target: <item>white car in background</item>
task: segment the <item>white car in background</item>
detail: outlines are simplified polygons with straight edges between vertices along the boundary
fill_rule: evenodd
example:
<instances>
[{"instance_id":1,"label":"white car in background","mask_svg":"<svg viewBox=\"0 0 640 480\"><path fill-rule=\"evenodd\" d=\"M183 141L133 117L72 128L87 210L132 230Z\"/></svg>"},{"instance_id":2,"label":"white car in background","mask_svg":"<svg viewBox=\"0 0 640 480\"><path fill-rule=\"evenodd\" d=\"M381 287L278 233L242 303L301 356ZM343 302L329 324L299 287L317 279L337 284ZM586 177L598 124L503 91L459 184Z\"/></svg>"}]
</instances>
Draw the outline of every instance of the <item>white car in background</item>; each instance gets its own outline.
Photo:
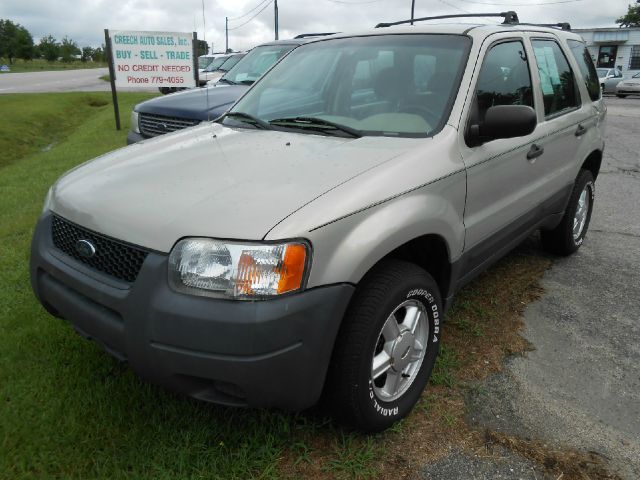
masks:
<instances>
[{"instance_id":1,"label":"white car in background","mask_svg":"<svg viewBox=\"0 0 640 480\"><path fill-rule=\"evenodd\" d=\"M210 82L212 84L216 82L227 72L241 60L246 54L246 52L238 52L234 53L222 55L212 61L203 71L199 72L199 86L203 86Z\"/></svg>"},{"instance_id":2,"label":"white car in background","mask_svg":"<svg viewBox=\"0 0 640 480\"><path fill-rule=\"evenodd\" d=\"M603 93L615 93L616 89L616 86L623 78L622 72L616 68L597 68L598 77Z\"/></svg>"},{"instance_id":3,"label":"white car in background","mask_svg":"<svg viewBox=\"0 0 640 480\"><path fill-rule=\"evenodd\" d=\"M226 56L226 54L222 52L214 52L216 53L211 53L199 56L198 59L198 68L199 74L206 68L217 58L222 56Z\"/></svg>"},{"instance_id":4,"label":"white car in background","mask_svg":"<svg viewBox=\"0 0 640 480\"><path fill-rule=\"evenodd\" d=\"M616 86L616 95L621 98L624 98L628 95L640 95L640 71L628 79L625 79L619 82Z\"/></svg>"}]
</instances>

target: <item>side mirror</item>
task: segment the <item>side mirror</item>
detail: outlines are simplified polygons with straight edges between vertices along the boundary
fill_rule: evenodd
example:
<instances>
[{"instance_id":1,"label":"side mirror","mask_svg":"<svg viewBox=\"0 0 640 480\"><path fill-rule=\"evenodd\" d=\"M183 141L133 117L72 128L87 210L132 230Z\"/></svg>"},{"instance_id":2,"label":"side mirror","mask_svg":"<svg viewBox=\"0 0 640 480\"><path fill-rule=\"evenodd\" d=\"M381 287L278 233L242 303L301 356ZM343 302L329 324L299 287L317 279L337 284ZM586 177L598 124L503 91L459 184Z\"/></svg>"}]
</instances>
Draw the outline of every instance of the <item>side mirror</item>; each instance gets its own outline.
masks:
<instances>
[{"instance_id":1,"label":"side mirror","mask_svg":"<svg viewBox=\"0 0 640 480\"><path fill-rule=\"evenodd\" d=\"M537 118L535 110L529 106L519 105L499 105L488 108L485 115L484 121L477 125L472 125L469 129L468 139L471 146L476 146L492 140L519 137L528 135L534 131L537 124Z\"/></svg>"}]
</instances>

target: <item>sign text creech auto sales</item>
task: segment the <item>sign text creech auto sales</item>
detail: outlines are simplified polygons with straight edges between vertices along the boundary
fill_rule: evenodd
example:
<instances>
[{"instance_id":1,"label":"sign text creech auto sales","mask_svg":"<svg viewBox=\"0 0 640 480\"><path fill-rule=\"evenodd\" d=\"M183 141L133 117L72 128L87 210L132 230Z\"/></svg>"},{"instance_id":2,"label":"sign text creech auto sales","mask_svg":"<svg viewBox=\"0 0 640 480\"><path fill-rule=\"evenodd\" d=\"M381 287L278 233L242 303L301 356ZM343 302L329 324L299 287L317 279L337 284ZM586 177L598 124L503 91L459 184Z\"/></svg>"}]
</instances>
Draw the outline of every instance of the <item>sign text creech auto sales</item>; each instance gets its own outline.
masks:
<instances>
[{"instance_id":1,"label":"sign text creech auto sales","mask_svg":"<svg viewBox=\"0 0 640 480\"><path fill-rule=\"evenodd\" d=\"M119 31L111 30L110 35L115 74L115 82L117 87L140 87L144 88L168 86L195 87L192 33Z\"/></svg>"}]
</instances>

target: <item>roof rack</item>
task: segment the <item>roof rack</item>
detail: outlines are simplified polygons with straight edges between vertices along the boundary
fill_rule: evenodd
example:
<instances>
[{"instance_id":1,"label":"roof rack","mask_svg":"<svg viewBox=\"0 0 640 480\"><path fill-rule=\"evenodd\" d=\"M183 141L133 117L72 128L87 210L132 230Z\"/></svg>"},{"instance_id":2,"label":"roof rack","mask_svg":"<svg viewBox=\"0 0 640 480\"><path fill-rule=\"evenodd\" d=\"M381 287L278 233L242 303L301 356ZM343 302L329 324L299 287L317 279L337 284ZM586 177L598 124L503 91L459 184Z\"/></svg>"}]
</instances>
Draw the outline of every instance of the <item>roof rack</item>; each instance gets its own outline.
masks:
<instances>
[{"instance_id":1,"label":"roof rack","mask_svg":"<svg viewBox=\"0 0 640 480\"><path fill-rule=\"evenodd\" d=\"M457 14L426 17L419 18L386 23L380 23L376 25L376 28L381 28L404 24L413 24L414 22L439 19L457 18L476 17L504 17L504 21L503 24L510 24L514 25L519 23L518 17L516 11L505 11L507 12L493 13L467 14Z\"/></svg>"},{"instance_id":2,"label":"roof rack","mask_svg":"<svg viewBox=\"0 0 640 480\"><path fill-rule=\"evenodd\" d=\"M531 26L535 26L553 28L558 28L565 31L571 31L571 27L570 23L566 22L558 22L560 23L552 24L544 24L524 23L520 23L520 25Z\"/></svg>"},{"instance_id":3,"label":"roof rack","mask_svg":"<svg viewBox=\"0 0 640 480\"><path fill-rule=\"evenodd\" d=\"M294 39L302 39L311 37L322 36L327 36L332 35L339 32L326 32L324 33L308 33L300 34L294 37Z\"/></svg>"}]
</instances>

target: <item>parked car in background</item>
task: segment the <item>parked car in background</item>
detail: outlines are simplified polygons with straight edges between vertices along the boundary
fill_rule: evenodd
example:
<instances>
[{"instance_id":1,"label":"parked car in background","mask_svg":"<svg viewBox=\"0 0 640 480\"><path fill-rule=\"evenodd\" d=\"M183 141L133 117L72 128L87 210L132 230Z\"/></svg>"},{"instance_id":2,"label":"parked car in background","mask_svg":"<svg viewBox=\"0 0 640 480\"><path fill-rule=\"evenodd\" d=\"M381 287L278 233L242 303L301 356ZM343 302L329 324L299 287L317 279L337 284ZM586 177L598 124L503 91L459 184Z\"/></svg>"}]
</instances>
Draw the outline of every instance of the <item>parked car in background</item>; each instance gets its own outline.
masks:
<instances>
[{"instance_id":1,"label":"parked car in background","mask_svg":"<svg viewBox=\"0 0 640 480\"><path fill-rule=\"evenodd\" d=\"M198 66L199 72L203 71L212 61L221 56L225 55L225 53L221 52L215 52L208 54L202 55L198 57Z\"/></svg>"},{"instance_id":2,"label":"parked car in background","mask_svg":"<svg viewBox=\"0 0 640 480\"><path fill-rule=\"evenodd\" d=\"M369 31L311 40L282 58L219 120L112 152L72 169L51 187L33 235L30 269L33 290L46 311L67 320L81 335L95 340L146 380L196 398L229 406L274 407L297 411L314 406L322 397L337 417L368 433L384 430L408 415L428 383L440 349L445 313L458 291L538 229L543 247L559 255L576 253L587 235L603 153L606 109L593 63L582 37L570 31L519 23L515 12L504 12L504 23L418 24L409 27L384 24Z\"/></svg>"},{"instance_id":3,"label":"parked car in background","mask_svg":"<svg viewBox=\"0 0 640 480\"><path fill-rule=\"evenodd\" d=\"M616 85L621 81L623 77L622 73L619 69L615 68L598 68L597 71L599 80L603 93L615 93L616 89Z\"/></svg>"},{"instance_id":4,"label":"parked car in background","mask_svg":"<svg viewBox=\"0 0 640 480\"><path fill-rule=\"evenodd\" d=\"M241 59L244 54L239 52L238 54L218 54L207 57L206 64L207 62L207 67L199 70L199 82L197 87L201 87L206 85L211 82L215 83L225 73ZM181 87L159 87L159 91L165 95L181 91L187 90L187 88Z\"/></svg>"},{"instance_id":5,"label":"parked car in background","mask_svg":"<svg viewBox=\"0 0 640 480\"><path fill-rule=\"evenodd\" d=\"M234 53L220 57L211 62L203 71L199 73L199 86L203 86L209 83L214 83L217 81L234 66L247 54L244 53Z\"/></svg>"},{"instance_id":6,"label":"parked car in background","mask_svg":"<svg viewBox=\"0 0 640 480\"><path fill-rule=\"evenodd\" d=\"M132 113L131 128L127 138L128 144L196 125L203 121L215 119L221 115L263 74L281 58L293 49L306 41L305 39L291 39L267 43L254 48L232 68L214 85L190 90L152 99L136 105Z\"/></svg>"},{"instance_id":7,"label":"parked car in background","mask_svg":"<svg viewBox=\"0 0 640 480\"><path fill-rule=\"evenodd\" d=\"M616 95L621 98L624 98L629 95L640 95L640 72L634 75L629 79L621 80L616 86Z\"/></svg>"}]
</instances>

